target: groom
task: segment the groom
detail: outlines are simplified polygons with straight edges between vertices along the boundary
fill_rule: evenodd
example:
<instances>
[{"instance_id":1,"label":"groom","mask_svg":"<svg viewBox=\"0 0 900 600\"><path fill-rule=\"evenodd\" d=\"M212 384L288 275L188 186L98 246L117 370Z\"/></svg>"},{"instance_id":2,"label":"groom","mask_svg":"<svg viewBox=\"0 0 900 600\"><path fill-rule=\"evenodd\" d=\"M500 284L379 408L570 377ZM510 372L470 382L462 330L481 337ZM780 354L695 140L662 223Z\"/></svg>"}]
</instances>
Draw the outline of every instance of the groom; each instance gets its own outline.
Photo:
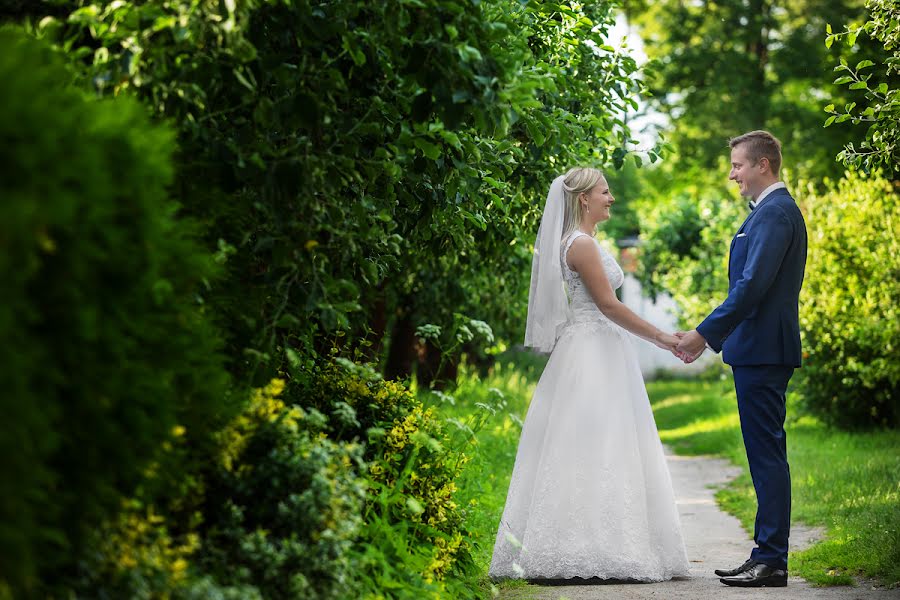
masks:
<instances>
[{"instance_id":1,"label":"groom","mask_svg":"<svg viewBox=\"0 0 900 600\"><path fill-rule=\"evenodd\" d=\"M729 289L727 299L693 330L682 335L678 350L689 362L697 358L706 347L723 354L723 361L732 366L743 438L758 504L754 530L755 547L745 564L731 570L715 570L724 584L743 587L786 586L791 499L789 468L786 455L785 412L785 393L794 369L801 365L798 300L803 279L807 252L807 235L804 220L794 200L778 177L782 159L780 142L767 131L753 131L730 140L732 168L728 179L738 182L741 195L749 198L751 211L731 242L729 265Z\"/></svg>"}]
</instances>

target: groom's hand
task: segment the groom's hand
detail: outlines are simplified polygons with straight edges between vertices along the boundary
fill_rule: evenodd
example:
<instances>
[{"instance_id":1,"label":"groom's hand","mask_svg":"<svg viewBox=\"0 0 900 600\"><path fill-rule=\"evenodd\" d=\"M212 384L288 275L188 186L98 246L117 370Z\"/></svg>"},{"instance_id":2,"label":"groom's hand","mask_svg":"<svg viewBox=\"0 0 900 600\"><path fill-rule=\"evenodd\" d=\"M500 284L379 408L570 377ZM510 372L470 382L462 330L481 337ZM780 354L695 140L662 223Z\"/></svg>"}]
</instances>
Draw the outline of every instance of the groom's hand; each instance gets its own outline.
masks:
<instances>
[{"instance_id":1,"label":"groom's hand","mask_svg":"<svg viewBox=\"0 0 900 600\"><path fill-rule=\"evenodd\" d=\"M706 340L694 329L679 336L681 340L676 348L676 352L682 355L682 359L686 364L694 361L702 354L706 347Z\"/></svg>"}]
</instances>

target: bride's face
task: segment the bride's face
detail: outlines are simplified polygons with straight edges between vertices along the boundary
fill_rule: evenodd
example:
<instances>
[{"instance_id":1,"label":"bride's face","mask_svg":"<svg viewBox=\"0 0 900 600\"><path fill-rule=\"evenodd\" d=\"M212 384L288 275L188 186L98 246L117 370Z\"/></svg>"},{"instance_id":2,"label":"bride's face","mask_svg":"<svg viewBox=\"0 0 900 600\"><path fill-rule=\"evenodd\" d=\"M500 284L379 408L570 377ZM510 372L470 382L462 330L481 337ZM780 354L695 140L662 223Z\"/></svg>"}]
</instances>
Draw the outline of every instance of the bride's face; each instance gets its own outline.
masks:
<instances>
[{"instance_id":1,"label":"bride's face","mask_svg":"<svg viewBox=\"0 0 900 600\"><path fill-rule=\"evenodd\" d=\"M604 221L610 219L610 207L615 201L605 178L601 178L599 182L590 190L582 194L581 200L584 210L583 214L586 219L594 223Z\"/></svg>"}]
</instances>

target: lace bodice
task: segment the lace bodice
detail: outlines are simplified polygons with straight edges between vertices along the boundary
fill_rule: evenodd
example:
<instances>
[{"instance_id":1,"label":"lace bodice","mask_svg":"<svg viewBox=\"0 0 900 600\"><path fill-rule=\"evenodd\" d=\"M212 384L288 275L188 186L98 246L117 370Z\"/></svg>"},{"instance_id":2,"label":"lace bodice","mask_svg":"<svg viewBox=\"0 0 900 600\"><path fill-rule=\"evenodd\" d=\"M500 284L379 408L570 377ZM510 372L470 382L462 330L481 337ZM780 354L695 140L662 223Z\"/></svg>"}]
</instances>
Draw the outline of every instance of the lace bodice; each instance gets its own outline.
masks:
<instances>
[{"instance_id":1,"label":"lace bodice","mask_svg":"<svg viewBox=\"0 0 900 600\"><path fill-rule=\"evenodd\" d=\"M603 329L611 329L617 333L624 334L625 330L614 323L605 315L601 312L577 271L573 271L566 262L566 256L575 239L584 235L591 238L597 247L609 284L614 290L620 288L625 281L625 273L610 253L605 250L596 239L582 231L576 230L560 243L560 251L559 258L562 265L563 279L566 283L566 292L569 298L569 318L559 332L560 337L581 329L588 325L596 326Z\"/></svg>"},{"instance_id":2,"label":"lace bodice","mask_svg":"<svg viewBox=\"0 0 900 600\"><path fill-rule=\"evenodd\" d=\"M573 310L591 308L599 312L579 274L569 268L566 259L568 251L575 239L582 236L591 237L599 251L605 272L612 288L617 290L624 282L624 273L612 255L602 247L598 240L579 230L575 230L565 241L561 246L560 258L563 271L563 275L569 297L570 305Z\"/></svg>"}]
</instances>

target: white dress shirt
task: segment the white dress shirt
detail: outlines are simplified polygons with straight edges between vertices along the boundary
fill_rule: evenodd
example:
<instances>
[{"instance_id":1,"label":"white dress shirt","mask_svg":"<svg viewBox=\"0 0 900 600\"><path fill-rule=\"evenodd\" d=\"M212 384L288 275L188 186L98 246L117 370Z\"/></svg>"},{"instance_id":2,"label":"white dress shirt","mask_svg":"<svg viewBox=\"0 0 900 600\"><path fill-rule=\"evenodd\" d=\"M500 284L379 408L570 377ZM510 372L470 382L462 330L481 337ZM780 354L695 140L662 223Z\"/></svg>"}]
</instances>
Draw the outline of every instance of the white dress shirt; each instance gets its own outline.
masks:
<instances>
[{"instance_id":1,"label":"white dress shirt","mask_svg":"<svg viewBox=\"0 0 900 600\"><path fill-rule=\"evenodd\" d=\"M770 185L762 191L756 199L750 201L750 205L755 209L762 200L769 194L775 190L780 189L787 188L784 182L779 181Z\"/></svg>"}]
</instances>

